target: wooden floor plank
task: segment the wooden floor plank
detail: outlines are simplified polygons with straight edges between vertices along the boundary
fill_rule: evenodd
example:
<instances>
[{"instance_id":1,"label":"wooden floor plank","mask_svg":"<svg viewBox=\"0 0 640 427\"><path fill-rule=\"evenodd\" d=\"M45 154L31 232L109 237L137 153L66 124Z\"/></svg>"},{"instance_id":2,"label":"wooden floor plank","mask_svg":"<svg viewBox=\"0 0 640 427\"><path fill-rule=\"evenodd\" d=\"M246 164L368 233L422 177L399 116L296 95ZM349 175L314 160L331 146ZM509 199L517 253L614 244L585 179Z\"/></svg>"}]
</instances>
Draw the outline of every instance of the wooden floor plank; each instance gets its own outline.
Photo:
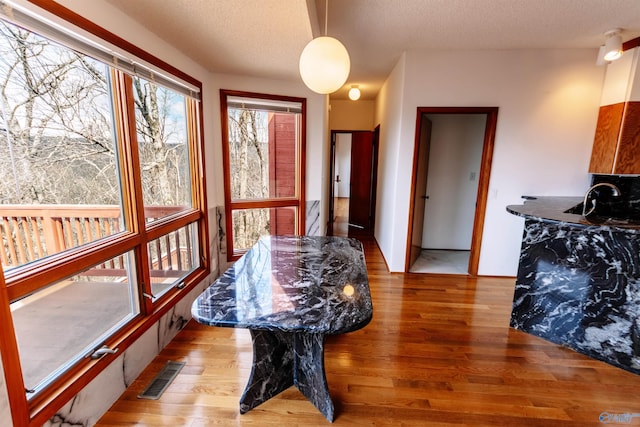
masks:
<instances>
[{"instance_id":1,"label":"wooden floor plank","mask_svg":"<svg viewBox=\"0 0 640 427\"><path fill-rule=\"evenodd\" d=\"M380 252L373 241L364 241L374 310L373 320L363 330L340 336L328 337L325 352L327 380L336 408L335 426L577 426L601 426L600 413L640 413L640 377L508 327L515 279L388 273ZM191 321L148 367L101 419L98 426L324 426L330 424L295 388L291 388L241 417L238 411L238 402L250 373L252 351L249 331L204 326ZM138 399L139 394L167 360L185 361L186 366L158 401Z\"/></svg>"}]
</instances>

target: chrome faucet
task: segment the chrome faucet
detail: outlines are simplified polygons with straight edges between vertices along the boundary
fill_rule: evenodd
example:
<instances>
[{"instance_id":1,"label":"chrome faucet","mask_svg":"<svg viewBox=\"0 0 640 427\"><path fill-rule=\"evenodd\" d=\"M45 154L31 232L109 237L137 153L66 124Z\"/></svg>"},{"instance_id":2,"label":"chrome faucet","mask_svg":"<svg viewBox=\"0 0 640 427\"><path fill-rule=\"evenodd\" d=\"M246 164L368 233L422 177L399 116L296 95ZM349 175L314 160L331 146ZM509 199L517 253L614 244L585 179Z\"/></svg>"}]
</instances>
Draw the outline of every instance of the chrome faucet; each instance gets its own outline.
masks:
<instances>
[{"instance_id":1,"label":"chrome faucet","mask_svg":"<svg viewBox=\"0 0 640 427\"><path fill-rule=\"evenodd\" d=\"M596 200L591 198L591 206L587 212L587 204L590 195L592 191L599 187L603 186L610 187L612 191L612 196L617 197L621 195L620 189L616 185L609 183L599 183L590 187L587 191L584 197L583 206L583 210L582 215L585 217L591 214L595 210L596 206Z\"/></svg>"}]
</instances>

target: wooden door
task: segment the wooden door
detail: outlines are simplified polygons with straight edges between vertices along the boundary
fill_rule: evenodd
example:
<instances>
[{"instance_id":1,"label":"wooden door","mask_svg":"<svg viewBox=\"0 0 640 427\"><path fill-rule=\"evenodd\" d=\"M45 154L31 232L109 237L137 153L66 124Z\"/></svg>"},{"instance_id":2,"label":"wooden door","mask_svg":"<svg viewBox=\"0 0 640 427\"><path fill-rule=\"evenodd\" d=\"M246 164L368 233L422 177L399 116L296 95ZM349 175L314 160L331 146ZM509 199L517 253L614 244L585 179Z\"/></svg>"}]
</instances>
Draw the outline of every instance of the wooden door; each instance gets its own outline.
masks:
<instances>
[{"instance_id":1,"label":"wooden door","mask_svg":"<svg viewBox=\"0 0 640 427\"><path fill-rule=\"evenodd\" d=\"M369 131L360 131L356 132L352 132L351 151L351 171L350 175L351 179L349 208L349 232L372 232L373 222L373 192L374 156L373 133Z\"/></svg>"},{"instance_id":2,"label":"wooden door","mask_svg":"<svg viewBox=\"0 0 640 427\"><path fill-rule=\"evenodd\" d=\"M420 123L419 142L417 145L418 152L416 156L417 161L414 167L414 173L416 174L414 178L415 186L413 201L413 224L411 232L411 241L409 266L413 264L419 256L422 249L422 240L425 209L428 168L430 145L432 123L427 117L423 115Z\"/></svg>"}]
</instances>

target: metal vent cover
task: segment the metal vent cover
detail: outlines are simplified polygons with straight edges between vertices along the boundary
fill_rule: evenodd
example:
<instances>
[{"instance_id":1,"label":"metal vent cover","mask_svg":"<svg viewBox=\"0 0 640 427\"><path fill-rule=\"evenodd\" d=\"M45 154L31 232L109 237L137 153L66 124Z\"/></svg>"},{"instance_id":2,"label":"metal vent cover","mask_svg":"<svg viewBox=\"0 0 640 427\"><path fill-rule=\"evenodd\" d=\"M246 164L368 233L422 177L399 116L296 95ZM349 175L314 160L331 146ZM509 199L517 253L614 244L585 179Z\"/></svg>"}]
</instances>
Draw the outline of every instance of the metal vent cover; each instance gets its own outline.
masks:
<instances>
[{"instance_id":1,"label":"metal vent cover","mask_svg":"<svg viewBox=\"0 0 640 427\"><path fill-rule=\"evenodd\" d=\"M155 400L158 399L179 373L181 369L185 366L185 362L168 361L162 369L154 378L142 393L138 395L138 398L151 399Z\"/></svg>"}]
</instances>

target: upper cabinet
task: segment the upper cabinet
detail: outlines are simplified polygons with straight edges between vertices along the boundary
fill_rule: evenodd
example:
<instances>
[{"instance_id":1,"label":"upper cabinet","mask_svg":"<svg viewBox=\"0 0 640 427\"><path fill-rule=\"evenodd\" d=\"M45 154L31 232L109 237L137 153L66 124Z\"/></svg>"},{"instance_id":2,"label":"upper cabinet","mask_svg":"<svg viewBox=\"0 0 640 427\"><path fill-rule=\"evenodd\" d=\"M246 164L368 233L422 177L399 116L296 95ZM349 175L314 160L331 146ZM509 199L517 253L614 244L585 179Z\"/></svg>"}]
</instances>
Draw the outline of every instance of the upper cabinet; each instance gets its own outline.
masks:
<instances>
[{"instance_id":1,"label":"upper cabinet","mask_svg":"<svg viewBox=\"0 0 640 427\"><path fill-rule=\"evenodd\" d=\"M640 102L625 102L600 107L589 169L589 173L614 174L640 174Z\"/></svg>"},{"instance_id":2,"label":"upper cabinet","mask_svg":"<svg viewBox=\"0 0 640 427\"><path fill-rule=\"evenodd\" d=\"M605 79L589 169L589 173L612 174L640 174L640 67L638 63L640 58L640 48L636 47L625 52L623 57L607 66Z\"/></svg>"}]
</instances>

